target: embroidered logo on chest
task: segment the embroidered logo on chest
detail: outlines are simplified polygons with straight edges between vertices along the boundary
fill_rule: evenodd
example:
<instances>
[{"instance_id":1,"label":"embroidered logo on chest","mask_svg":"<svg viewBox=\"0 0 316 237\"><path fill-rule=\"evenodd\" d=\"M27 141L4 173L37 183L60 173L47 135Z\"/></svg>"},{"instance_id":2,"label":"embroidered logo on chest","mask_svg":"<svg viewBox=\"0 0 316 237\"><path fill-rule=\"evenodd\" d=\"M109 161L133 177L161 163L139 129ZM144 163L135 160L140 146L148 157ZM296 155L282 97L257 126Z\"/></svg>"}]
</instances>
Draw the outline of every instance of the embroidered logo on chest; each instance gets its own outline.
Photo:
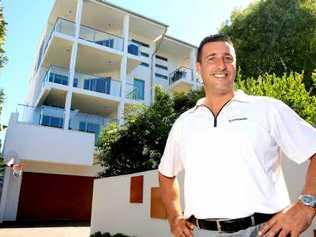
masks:
<instances>
[{"instance_id":1,"label":"embroidered logo on chest","mask_svg":"<svg viewBox=\"0 0 316 237\"><path fill-rule=\"evenodd\" d=\"M247 120L249 119L246 117L242 117L240 118L235 118L227 120L230 122L238 121Z\"/></svg>"}]
</instances>

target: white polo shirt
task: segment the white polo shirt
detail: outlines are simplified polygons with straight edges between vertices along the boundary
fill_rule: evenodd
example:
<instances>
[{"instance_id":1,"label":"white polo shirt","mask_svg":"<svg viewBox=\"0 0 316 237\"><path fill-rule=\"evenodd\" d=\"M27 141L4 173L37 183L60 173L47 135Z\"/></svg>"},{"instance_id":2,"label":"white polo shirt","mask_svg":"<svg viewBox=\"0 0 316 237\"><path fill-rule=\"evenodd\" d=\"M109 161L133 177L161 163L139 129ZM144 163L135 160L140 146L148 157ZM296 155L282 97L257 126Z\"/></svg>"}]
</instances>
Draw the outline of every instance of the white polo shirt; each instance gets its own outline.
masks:
<instances>
[{"instance_id":1,"label":"white polo shirt","mask_svg":"<svg viewBox=\"0 0 316 237\"><path fill-rule=\"evenodd\" d=\"M298 163L302 163L316 153L316 129L307 123L285 104L278 100L269 97L251 96L245 94L241 91L237 91L232 99L226 104L215 118L209 108L202 104L204 99L199 100L196 106L182 114L176 121L171 129L159 167L159 171L162 175L170 177L176 176L181 170L185 170L184 190L185 196L185 218L194 215L198 218L238 218L250 215L255 212L264 213L274 213L288 206L290 202L282 171L280 154L281 150L290 159Z\"/></svg>"}]
</instances>

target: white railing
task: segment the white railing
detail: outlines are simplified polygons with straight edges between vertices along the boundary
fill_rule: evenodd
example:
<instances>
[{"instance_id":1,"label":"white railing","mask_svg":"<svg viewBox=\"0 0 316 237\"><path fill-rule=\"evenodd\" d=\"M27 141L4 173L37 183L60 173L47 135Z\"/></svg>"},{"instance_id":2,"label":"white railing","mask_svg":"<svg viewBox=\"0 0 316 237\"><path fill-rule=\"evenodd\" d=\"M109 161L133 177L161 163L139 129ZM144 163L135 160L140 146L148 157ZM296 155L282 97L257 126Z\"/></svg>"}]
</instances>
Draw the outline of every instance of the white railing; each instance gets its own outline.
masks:
<instances>
[{"instance_id":1,"label":"white railing","mask_svg":"<svg viewBox=\"0 0 316 237\"><path fill-rule=\"evenodd\" d=\"M118 49L116 50L123 51L123 38L119 36L111 34L106 32L102 32L86 26L81 26L80 29L80 38L97 44L111 48Z\"/></svg>"}]
</instances>

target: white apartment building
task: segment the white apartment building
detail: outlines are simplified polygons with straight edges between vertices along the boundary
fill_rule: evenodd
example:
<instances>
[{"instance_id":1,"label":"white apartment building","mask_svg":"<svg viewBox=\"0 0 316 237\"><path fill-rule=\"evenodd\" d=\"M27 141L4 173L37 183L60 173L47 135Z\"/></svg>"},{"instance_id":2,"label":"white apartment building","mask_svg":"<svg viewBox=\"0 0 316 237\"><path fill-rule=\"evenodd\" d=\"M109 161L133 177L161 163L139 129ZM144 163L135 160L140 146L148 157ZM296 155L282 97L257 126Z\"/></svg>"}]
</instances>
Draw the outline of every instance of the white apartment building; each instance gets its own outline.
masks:
<instances>
[{"instance_id":1,"label":"white apartment building","mask_svg":"<svg viewBox=\"0 0 316 237\"><path fill-rule=\"evenodd\" d=\"M149 106L152 102L154 85L159 85L171 92L186 91L199 86L194 66L195 62L196 47L166 35L167 25L122 8L113 5L102 0L56 0L48 19L47 26L40 42L29 86L25 105L20 105L17 113L12 114L8 125L3 152L5 159L15 158L25 164L24 173L19 177L15 177L10 169L6 170L0 206L0 221L75 220L85 221L90 220L91 210L93 181L101 167L94 165L95 140L102 129L112 120L122 123L124 111L131 105L141 103Z\"/></svg>"}]
</instances>

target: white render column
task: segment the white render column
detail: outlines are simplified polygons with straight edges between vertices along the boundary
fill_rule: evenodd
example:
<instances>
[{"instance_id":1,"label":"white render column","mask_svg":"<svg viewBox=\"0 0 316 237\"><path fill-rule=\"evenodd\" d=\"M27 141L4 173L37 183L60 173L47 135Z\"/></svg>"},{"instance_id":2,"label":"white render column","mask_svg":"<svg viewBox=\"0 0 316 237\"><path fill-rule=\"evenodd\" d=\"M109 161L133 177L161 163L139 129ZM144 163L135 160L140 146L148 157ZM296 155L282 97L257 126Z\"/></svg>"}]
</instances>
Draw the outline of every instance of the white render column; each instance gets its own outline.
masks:
<instances>
[{"instance_id":1,"label":"white render column","mask_svg":"<svg viewBox=\"0 0 316 237\"><path fill-rule=\"evenodd\" d=\"M122 29L124 43L123 44L123 56L121 62L120 72L121 90L121 99L118 108L117 114L117 118L119 122L119 125L122 125L124 121L124 113L125 103L126 97L125 99L126 91L127 71L127 60L128 50L129 30L129 15L125 15L123 21L123 31Z\"/></svg>"},{"instance_id":2,"label":"white render column","mask_svg":"<svg viewBox=\"0 0 316 237\"><path fill-rule=\"evenodd\" d=\"M151 55L150 70L150 78L151 78L149 87L150 86L148 91L150 92L150 103L148 104L153 104L155 96L155 72L156 58L154 54ZM156 43L155 41L152 45L153 53L156 52Z\"/></svg>"},{"instance_id":3,"label":"white render column","mask_svg":"<svg viewBox=\"0 0 316 237\"><path fill-rule=\"evenodd\" d=\"M71 106L72 98L73 83L75 75L75 69L77 57L78 49L78 42L80 31L80 26L82 11L83 4L83 0L77 0L76 20L75 24L76 28L75 33L75 40L72 46L70 62L69 69L69 73L68 88L66 98L65 107L64 128L65 129L69 129L70 115Z\"/></svg>"},{"instance_id":4,"label":"white render column","mask_svg":"<svg viewBox=\"0 0 316 237\"><path fill-rule=\"evenodd\" d=\"M2 223L4 219L5 209L6 211L7 198L9 186L10 178L10 168L6 167L5 169L4 178L4 182L3 184L1 197L0 202L0 223Z\"/></svg>"},{"instance_id":5,"label":"white render column","mask_svg":"<svg viewBox=\"0 0 316 237\"><path fill-rule=\"evenodd\" d=\"M191 62L192 74L192 78L194 85L193 83L193 88L195 91L198 87L198 85L196 79L196 49L194 48L192 48L190 58Z\"/></svg>"}]
</instances>

